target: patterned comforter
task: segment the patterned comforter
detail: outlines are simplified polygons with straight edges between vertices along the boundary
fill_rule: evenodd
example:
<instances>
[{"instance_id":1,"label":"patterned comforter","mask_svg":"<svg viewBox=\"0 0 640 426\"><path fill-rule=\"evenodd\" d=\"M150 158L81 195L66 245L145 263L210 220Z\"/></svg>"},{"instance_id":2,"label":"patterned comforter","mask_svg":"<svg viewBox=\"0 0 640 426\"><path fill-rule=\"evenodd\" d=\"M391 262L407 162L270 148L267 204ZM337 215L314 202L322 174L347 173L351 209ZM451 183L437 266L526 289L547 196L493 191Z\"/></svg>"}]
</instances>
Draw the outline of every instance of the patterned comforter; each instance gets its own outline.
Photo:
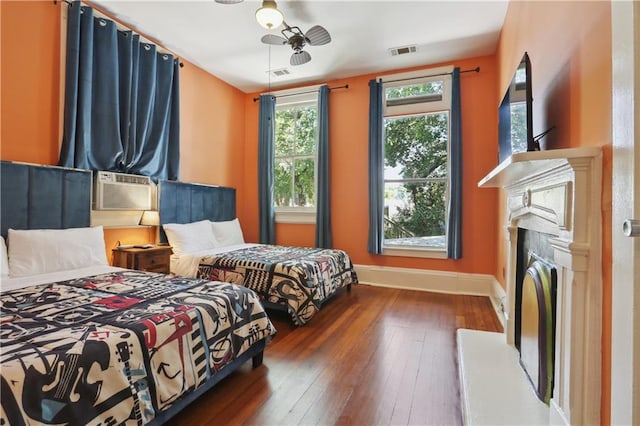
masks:
<instances>
[{"instance_id":1,"label":"patterned comforter","mask_svg":"<svg viewBox=\"0 0 640 426\"><path fill-rule=\"evenodd\" d=\"M257 245L255 246L204 257L199 261L198 277L202 278L237 283L252 289L268 302L285 306L296 325L303 325L318 312L322 303L339 289L348 285L357 283L357 276L347 252L333 249L289 247L269 245Z\"/></svg>"},{"instance_id":2,"label":"patterned comforter","mask_svg":"<svg viewBox=\"0 0 640 426\"><path fill-rule=\"evenodd\" d=\"M275 332L255 293L241 286L137 271L120 271L112 273L25 288L4 293L0 297L1 320L0 335L1 364L0 381L1 403L0 424L147 424L187 393L197 388L261 339L268 341Z\"/></svg>"}]
</instances>

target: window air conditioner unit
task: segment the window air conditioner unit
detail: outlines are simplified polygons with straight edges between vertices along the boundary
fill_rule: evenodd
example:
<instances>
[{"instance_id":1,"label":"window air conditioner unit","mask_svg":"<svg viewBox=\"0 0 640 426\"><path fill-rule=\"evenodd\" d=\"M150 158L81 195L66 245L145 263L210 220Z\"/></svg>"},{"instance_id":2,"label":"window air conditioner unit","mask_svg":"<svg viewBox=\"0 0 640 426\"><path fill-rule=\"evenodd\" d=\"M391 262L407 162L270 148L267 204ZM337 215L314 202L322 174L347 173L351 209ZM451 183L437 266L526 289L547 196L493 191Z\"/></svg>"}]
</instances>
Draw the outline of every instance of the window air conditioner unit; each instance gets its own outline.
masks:
<instances>
[{"instance_id":1,"label":"window air conditioner unit","mask_svg":"<svg viewBox=\"0 0 640 426\"><path fill-rule=\"evenodd\" d=\"M154 208L153 198L155 194L155 185L151 179L146 176L134 175L102 171L96 171L94 177L93 210L150 210Z\"/></svg>"}]
</instances>

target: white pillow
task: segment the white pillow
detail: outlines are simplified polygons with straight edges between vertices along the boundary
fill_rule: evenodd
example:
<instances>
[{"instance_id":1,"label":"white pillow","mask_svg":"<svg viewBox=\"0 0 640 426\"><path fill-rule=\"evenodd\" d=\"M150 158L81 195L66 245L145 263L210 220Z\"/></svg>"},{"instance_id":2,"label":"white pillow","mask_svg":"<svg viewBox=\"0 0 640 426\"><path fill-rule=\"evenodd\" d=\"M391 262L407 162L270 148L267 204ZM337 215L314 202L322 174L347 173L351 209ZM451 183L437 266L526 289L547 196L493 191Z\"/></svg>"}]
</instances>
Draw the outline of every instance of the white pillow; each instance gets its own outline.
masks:
<instances>
[{"instance_id":1,"label":"white pillow","mask_svg":"<svg viewBox=\"0 0 640 426\"><path fill-rule=\"evenodd\" d=\"M9 272L8 257L6 244L4 238L0 235L0 276L5 277L9 277Z\"/></svg>"},{"instance_id":2,"label":"white pillow","mask_svg":"<svg viewBox=\"0 0 640 426\"><path fill-rule=\"evenodd\" d=\"M11 277L27 276L52 272L62 271L101 265L108 265L105 249L104 235L102 226L88 228L51 229L41 230L19 230L9 229L8 234L9 269Z\"/></svg>"},{"instance_id":3,"label":"white pillow","mask_svg":"<svg viewBox=\"0 0 640 426\"><path fill-rule=\"evenodd\" d=\"M171 223L162 225L169 243L172 247L174 253L178 256L187 255L192 253L217 247L217 243L212 229L208 220L201 221L184 224Z\"/></svg>"},{"instance_id":4,"label":"white pillow","mask_svg":"<svg viewBox=\"0 0 640 426\"><path fill-rule=\"evenodd\" d=\"M235 220L216 222L211 222L211 226L219 247L241 244L244 244L244 240L242 230L238 218L233 219Z\"/></svg>"}]
</instances>

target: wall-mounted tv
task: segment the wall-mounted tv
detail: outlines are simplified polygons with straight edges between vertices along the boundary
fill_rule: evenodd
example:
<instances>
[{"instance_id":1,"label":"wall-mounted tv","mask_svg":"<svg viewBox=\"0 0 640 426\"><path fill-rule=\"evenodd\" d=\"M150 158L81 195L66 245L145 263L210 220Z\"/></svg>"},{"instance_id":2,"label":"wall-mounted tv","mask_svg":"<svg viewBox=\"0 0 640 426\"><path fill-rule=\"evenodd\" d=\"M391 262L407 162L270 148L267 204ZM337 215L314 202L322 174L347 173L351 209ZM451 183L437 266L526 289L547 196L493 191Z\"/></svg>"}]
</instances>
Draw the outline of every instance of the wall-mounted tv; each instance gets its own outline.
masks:
<instances>
[{"instance_id":1,"label":"wall-mounted tv","mask_svg":"<svg viewBox=\"0 0 640 426\"><path fill-rule=\"evenodd\" d=\"M503 161L514 153L539 150L539 147L533 136L532 113L532 98L531 65L528 54L525 52L499 107L499 162Z\"/></svg>"}]
</instances>

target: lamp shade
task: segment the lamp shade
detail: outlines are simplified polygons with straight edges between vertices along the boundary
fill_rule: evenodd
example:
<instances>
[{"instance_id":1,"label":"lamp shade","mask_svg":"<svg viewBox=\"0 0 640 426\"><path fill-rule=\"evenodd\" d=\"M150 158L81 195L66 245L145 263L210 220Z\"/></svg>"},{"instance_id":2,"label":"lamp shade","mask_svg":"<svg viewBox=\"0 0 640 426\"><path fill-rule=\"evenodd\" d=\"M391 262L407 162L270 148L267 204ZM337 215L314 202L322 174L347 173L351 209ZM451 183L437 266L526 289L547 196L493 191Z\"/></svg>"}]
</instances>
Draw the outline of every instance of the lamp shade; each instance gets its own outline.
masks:
<instances>
[{"instance_id":1,"label":"lamp shade","mask_svg":"<svg viewBox=\"0 0 640 426\"><path fill-rule=\"evenodd\" d=\"M140 220L140 225L151 226L159 226L160 224L159 214L158 211L145 210L143 213Z\"/></svg>"},{"instance_id":2,"label":"lamp shade","mask_svg":"<svg viewBox=\"0 0 640 426\"><path fill-rule=\"evenodd\" d=\"M271 0L263 0L262 7L257 10L255 14L257 22L263 27L267 29L272 29L276 28L281 25L284 19L283 15L277 8L275 1Z\"/></svg>"}]
</instances>

